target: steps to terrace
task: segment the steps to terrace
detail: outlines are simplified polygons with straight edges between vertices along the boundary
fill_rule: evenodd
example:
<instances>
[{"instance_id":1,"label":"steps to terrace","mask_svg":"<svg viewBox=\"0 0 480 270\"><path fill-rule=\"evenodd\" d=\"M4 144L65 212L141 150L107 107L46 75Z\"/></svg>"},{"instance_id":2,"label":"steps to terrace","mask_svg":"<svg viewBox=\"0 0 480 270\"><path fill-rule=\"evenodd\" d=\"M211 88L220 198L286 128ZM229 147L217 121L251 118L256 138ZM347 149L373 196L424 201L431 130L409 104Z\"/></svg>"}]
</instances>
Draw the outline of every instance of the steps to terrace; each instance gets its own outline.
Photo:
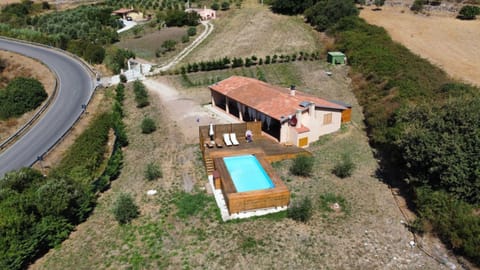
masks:
<instances>
[{"instance_id":1,"label":"steps to terrace","mask_svg":"<svg viewBox=\"0 0 480 270\"><path fill-rule=\"evenodd\" d=\"M214 163L212 158L207 158L206 156L205 161L205 165L207 173L207 175L211 175L213 173L214 169Z\"/></svg>"}]
</instances>

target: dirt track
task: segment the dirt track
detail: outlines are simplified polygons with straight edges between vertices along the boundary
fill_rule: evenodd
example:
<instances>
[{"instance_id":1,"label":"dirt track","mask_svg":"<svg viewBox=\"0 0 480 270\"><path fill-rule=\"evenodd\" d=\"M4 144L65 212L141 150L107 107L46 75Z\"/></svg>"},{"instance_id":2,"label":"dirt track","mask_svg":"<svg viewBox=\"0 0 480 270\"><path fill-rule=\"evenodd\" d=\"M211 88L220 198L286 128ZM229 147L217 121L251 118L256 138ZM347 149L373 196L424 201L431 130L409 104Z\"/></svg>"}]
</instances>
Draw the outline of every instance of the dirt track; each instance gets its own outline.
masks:
<instances>
[{"instance_id":1,"label":"dirt track","mask_svg":"<svg viewBox=\"0 0 480 270\"><path fill-rule=\"evenodd\" d=\"M480 20L470 21L463 21L449 17L443 17L419 15L412 14L407 10L403 13L400 12L404 9L385 7L380 11L373 11L367 8L361 11L360 16L370 23L376 25L384 27L389 33L394 40L402 44L418 55L429 60L433 63L442 68L451 76L456 79L478 85L480 85L480 52L479 48L480 40Z\"/></svg>"}]
</instances>

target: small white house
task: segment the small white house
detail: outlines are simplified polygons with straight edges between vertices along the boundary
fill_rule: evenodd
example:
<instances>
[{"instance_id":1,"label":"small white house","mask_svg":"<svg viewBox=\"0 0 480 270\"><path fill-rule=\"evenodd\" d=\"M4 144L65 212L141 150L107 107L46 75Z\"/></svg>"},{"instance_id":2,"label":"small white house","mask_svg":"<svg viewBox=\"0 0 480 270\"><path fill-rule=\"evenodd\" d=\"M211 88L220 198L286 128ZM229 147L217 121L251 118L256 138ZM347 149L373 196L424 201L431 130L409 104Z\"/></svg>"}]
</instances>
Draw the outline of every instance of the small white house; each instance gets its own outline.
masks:
<instances>
[{"instance_id":1,"label":"small white house","mask_svg":"<svg viewBox=\"0 0 480 270\"><path fill-rule=\"evenodd\" d=\"M245 77L233 76L210 86L212 106L219 108L243 121L261 121L263 131L282 143L295 145L301 147L307 147L310 143L318 140L320 136L334 132L340 129L342 122L342 112L350 112L351 107L332 102L297 91L294 86L288 89L270 85L262 81Z\"/></svg>"},{"instance_id":2,"label":"small white house","mask_svg":"<svg viewBox=\"0 0 480 270\"><path fill-rule=\"evenodd\" d=\"M204 21L217 18L216 17L216 11L212 9L207 9L206 6L203 9L199 8L188 8L184 11L187 12L196 12L200 17L202 21Z\"/></svg>"}]
</instances>

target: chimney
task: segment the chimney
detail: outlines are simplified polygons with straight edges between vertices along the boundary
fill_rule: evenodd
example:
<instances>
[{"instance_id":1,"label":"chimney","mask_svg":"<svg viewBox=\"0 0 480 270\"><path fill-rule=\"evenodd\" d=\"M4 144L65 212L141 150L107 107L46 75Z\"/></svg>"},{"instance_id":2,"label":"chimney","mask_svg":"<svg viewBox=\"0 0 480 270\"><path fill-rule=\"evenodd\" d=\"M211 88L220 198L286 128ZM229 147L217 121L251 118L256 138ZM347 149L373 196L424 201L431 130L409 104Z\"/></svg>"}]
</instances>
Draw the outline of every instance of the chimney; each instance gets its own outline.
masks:
<instances>
[{"instance_id":1,"label":"chimney","mask_svg":"<svg viewBox=\"0 0 480 270\"><path fill-rule=\"evenodd\" d=\"M295 96L295 85L291 85L290 88L290 94L291 96Z\"/></svg>"},{"instance_id":2,"label":"chimney","mask_svg":"<svg viewBox=\"0 0 480 270\"><path fill-rule=\"evenodd\" d=\"M310 117L314 119L315 117L315 103L311 102L309 106L309 113Z\"/></svg>"},{"instance_id":3,"label":"chimney","mask_svg":"<svg viewBox=\"0 0 480 270\"><path fill-rule=\"evenodd\" d=\"M297 120L296 128L297 126L297 128L301 127L302 123L302 110L298 109L296 111L296 116L295 116Z\"/></svg>"}]
</instances>

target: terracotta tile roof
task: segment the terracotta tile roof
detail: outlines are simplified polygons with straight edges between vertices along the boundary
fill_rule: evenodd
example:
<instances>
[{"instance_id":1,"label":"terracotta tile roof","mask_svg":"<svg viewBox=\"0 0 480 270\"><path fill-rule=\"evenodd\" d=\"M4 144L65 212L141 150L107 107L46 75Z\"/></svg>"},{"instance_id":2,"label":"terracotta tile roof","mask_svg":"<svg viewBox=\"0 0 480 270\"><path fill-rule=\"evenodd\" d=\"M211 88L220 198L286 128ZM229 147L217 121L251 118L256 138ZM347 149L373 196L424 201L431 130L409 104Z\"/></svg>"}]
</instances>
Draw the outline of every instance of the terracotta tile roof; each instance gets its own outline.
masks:
<instances>
[{"instance_id":1,"label":"terracotta tile roof","mask_svg":"<svg viewBox=\"0 0 480 270\"><path fill-rule=\"evenodd\" d=\"M303 125L300 126L302 127L296 128L297 133L300 133L298 134L302 133L310 131L311 130L307 127Z\"/></svg>"},{"instance_id":2,"label":"terracotta tile roof","mask_svg":"<svg viewBox=\"0 0 480 270\"><path fill-rule=\"evenodd\" d=\"M238 76L233 76L208 87L211 89L239 102L255 109L275 119L280 120L281 116L287 117L290 115L294 115L297 109L304 110L309 109L299 105L302 101L313 102L317 108L323 108L337 110L345 110L345 107L314 96L312 96L295 90L295 96L290 95L290 89L270 85L262 81L250 78Z\"/></svg>"},{"instance_id":3,"label":"terracotta tile roof","mask_svg":"<svg viewBox=\"0 0 480 270\"><path fill-rule=\"evenodd\" d=\"M112 13L117 14L122 14L132 12L134 11L134 9L122 8L119 9L114 11L112 11Z\"/></svg>"}]
</instances>

